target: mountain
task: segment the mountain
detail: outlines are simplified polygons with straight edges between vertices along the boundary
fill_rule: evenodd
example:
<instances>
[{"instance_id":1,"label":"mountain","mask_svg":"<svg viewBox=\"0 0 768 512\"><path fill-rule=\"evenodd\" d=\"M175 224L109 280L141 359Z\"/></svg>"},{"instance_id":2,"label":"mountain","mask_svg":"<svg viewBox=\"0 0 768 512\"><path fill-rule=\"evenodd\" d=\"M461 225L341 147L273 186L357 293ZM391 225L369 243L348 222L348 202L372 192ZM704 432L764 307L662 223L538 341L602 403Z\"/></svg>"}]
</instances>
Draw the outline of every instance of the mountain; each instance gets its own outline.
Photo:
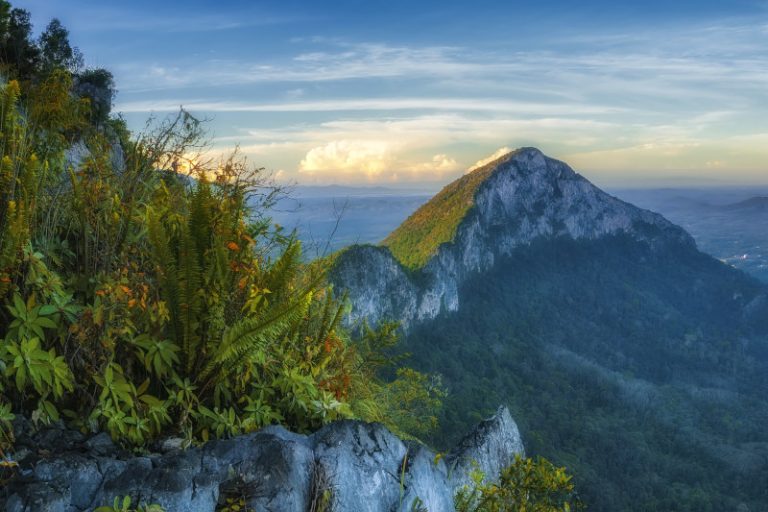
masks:
<instances>
[{"instance_id":1,"label":"mountain","mask_svg":"<svg viewBox=\"0 0 768 512\"><path fill-rule=\"evenodd\" d=\"M378 246L353 246L336 255L331 280L337 289L349 292L353 319L375 323L390 319L403 321L403 347L417 369L439 375L449 392L439 430L430 441L437 447L450 446L467 426L492 411L499 402L508 403L530 452L570 467L591 510L767 510L768 504L768 301L764 284L698 250L688 233L659 215L606 194L564 164L524 147L462 177L427 202Z\"/></svg>"},{"instance_id":2,"label":"mountain","mask_svg":"<svg viewBox=\"0 0 768 512\"><path fill-rule=\"evenodd\" d=\"M562 237L591 240L610 235L623 234L656 247L672 245L694 248L693 239L683 230L657 214L637 208L603 192L563 163L546 157L536 148L522 148L467 174L449 185L415 212L378 247L363 245L349 247L339 259L332 279L335 285L352 293L352 320L364 318L374 323L386 318L398 318L407 328L412 322L434 318L443 310L456 311L459 307L458 289L466 277L493 267L496 260L537 239Z\"/></svg>"},{"instance_id":3,"label":"mountain","mask_svg":"<svg viewBox=\"0 0 768 512\"><path fill-rule=\"evenodd\" d=\"M756 196L739 202L726 205L722 207L724 209L728 211L738 212L759 213L764 213L768 212L768 197L762 196Z\"/></svg>"}]
</instances>

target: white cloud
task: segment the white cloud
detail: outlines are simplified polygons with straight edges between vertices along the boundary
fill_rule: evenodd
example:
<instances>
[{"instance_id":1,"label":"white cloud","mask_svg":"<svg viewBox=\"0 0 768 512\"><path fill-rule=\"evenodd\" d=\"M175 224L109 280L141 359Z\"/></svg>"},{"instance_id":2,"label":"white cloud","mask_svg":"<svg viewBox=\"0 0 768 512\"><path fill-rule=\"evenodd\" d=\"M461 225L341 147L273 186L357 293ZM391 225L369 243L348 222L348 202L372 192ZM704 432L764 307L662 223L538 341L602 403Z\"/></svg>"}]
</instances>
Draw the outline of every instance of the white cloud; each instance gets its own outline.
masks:
<instances>
[{"instance_id":1,"label":"white cloud","mask_svg":"<svg viewBox=\"0 0 768 512\"><path fill-rule=\"evenodd\" d=\"M391 149L387 142L374 140L335 140L326 144L312 148L299 163L299 172L315 175L324 173L348 175L370 179L376 178L389 168L392 162Z\"/></svg>"},{"instance_id":2,"label":"white cloud","mask_svg":"<svg viewBox=\"0 0 768 512\"><path fill-rule=\"evenodd\" d=\"M315 182L333 182L344 181L353 182L376 181L390 182L399 181L434 181L454 174L461 169L461 165L453 158L446 154L435 154L427 161L409 156L408 146L385 140L365 139L339 139L310 149L299 164L299 171L303 176L312 178Z\"/></svg>"},{"instance_id":3,"label":"white cloud","mask_svg":"<svg viewBox=\"0 0 768 512\"><path fill-rule=\"evenodd\" d=\"M287 91L286 90L285 96L289 98L299 98L304 96L306 92L305 89L301 88L294 88L296 89L291 89Z\"/></svg>"},{"instance_id":4,"label":"white cloud","mask_svg":"<svg viewBox=\"0 0 768 512\"><path fill-rule=\"evenodd\" d=\"M460 164L454 159L445 154L438 154L433 156L431 161L414 164L406 168L405 170L420 174L440 175L456 171L460 169Z\"/></svg>"},{"instance_id":5,"label":"white cloud","mask_svg":"<svg viewBox=\"0 0 768 512\"><path fill-rule=\"evenodd\" d=\"M178 110L180 105L191 112L313 112L425 110L462 111L515 114L555 115L604 114L626 112L626 109L606 106L530 102L488 98L421 98L415 97L393 98L378 98L342 99L296 102L265 103L212 101L193 98L157 101L135 101L118 103L114 110L126 113L169 112Z\"/></svg>"},{"instance_id":6,"label":"white cloud","mask_svg":"<svg viewBox=\"0 0 768 512\"><path fill-rule=\"evenodd\" d=\"M141 10L103 3L102 5L93 4L88 6L88 16L72 16L68 24L73 32L87 31L96 32L112 32L121 31L155 33L196 33L251 28L288 23L307 18L295 16L273 15L261 8L251 8L237 12L220 9L216 12L181 12L177 10L169 11L163 8L162 4L149 16Z\"/></svg>"},{"instance_id":7,"label":"white cloud","mask_svg":"<svg viewBox=\"0 0 768 512\"><path fill-rule=\"evenodd\" d=\"M617 174L659 169L717 170L711 162L727 162L727 170L764 168L767 143L759 133L765 127L768 58L764 50L764 25L731 25L711 26L648 27L619 35L602 32L577 40L532 41L528 50L390 45L362 43L350 44L340 40L304 39L283 58L267 61L204 60L191 66L182 59L155 66L139 65L122 71L135 73L135 83L177 89L159 101L145 101L128 86L130 101L118 103L115 109L128 113L176 110L181 103L194 113L219 115L240 127L247 118L255 128L239 136L230 131L214 143L243 142L242 150L258 157L261 163L306 177L346 180L443 179L503 144L514 147L533 144L584 169ZM234 87L222 102L221 86L255 84L242 94Z\"/></svg>"},{"instance_id":8,"label":"white cloud","mask_svg":"<svg viewBox=\"0 0 768 512\"><path fill-rule=\"evenodd\" d=\"M499 158L512 151L511 147L504 146L495 151L494 153L487 157L479 160L468 169L467 172L470 172L487 164Z\"/></svg>"}]
</instances>

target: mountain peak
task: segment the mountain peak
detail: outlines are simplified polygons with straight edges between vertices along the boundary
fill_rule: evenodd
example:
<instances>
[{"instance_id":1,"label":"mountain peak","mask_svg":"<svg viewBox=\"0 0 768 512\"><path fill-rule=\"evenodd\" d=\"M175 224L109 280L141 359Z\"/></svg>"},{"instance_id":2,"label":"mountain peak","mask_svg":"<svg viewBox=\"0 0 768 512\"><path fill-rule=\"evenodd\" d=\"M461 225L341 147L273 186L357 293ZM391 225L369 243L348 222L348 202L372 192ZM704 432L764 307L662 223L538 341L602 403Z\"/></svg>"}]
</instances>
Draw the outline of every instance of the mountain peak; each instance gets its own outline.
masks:
<instances>
[{"instance_id":1,"label":"mountain peak","mask_svg":"<svg viewBox=\"0 0 768 512\"><path fill-rule=\"evenodd\" d=\"M352 317L367 318L373 322L388 316L402 319L405 326L413 319L433 318L442 310L452 311L458 309L458 288L468 275L489 269L518 249L539 240L566 238L577 240L595 240L608 236L624 236L655 248L671 245L695 249L693 239L682 229L655 213L635 207L602 191L562 162L548 157L536 148L525 147L505 154L471 171L448 185L421 207L383 241L380 248L356 246L339 257L334 281L341 289L350 289L358 310L352 312ZM383 295L396 298L381 307ZM355 290L366 290L365 297L356 295ZM413 271L421 275L414 280Z\"/></svg>"},{"instance_id":2,"label":"mountain peak","mask_svg":"<svg viewBox=\"0 0 768 512\"><path fill-rule=\"evenodd\" d=\"M411 269L423 268L437 254L441 246L455 241L461 225L474 213L485 227L496 226L507 230L517 225L523 233L526 242L537 236L562 235L592 238L608 232L631 231L636 221L668 230L674 227L660 216L625 203L603 192L562 162L548 157L535 147L524 147L505 154L473 170L446 186L432 199L420 208L382 242L402 265ZM687 234L676 228L678 238L686 238Z\"/></svg>"},{"instance_id":3,"label":"mountain peak","mask_svg":"<svg viewBox=\"0 0 768 512\"><path fill-rule=\"evenodd\" d=\"M535 147L523 147L486 162L448 185L412 215L382 242L404 266L413 269L419 268L426 264L436 252L440 245L452 241L461 222L474 205L476 192L494 173L510 169L524 169L529 171L546 170L546 156Z\"/></svg>"}]
</instances>

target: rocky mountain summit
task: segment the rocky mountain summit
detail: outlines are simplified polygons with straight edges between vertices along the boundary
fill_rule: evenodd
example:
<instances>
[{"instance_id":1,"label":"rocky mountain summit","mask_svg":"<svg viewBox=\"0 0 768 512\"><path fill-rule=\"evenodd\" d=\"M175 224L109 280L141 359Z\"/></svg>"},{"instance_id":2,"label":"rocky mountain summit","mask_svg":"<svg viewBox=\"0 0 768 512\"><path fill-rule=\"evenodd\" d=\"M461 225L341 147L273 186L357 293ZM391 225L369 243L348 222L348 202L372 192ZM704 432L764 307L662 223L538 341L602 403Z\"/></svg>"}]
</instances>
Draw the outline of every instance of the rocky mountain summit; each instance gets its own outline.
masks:
<instances>
[{"instance_id":1,"label":"rocky mountain summit","mask_svg":"<svg viewBox=\"0 0 768 512\"><path fill-rule=\"evenodd\" d=\"M454 493L470 483L470 472L476 467L492 478L524 451L519 432L506 407L501 407L494 416L482 422L444 458L439 458L423 445L413 442L403 442L381 425L346 420L330 424L310 436L296 434L276 426L232 439L212 441L200 447L183 450L172 439L158 447L165 452L138 456L121 453L104 433L88 439L76 431L54 428L35 433L25 421L17 422L17 456L21 464L17 476L0 494L0 509L10 512L80 512L111 503L115 497L131 496L134 503L159 504L169 512L214 512L222 494L229 489L246 498L246 505L257 511L286 512L314 510L311 505L324 496L328 511L348 512L411 511L417 503L429 510L447 512L454 509Z\"/></svg>"},{"instance_id":2,"label":"rocky mountain summit","mask_svg":"<svg viewBox=\"0 0 768 512\"><path fill-rule=\"evenodd\" d=\"M536 148L521 148L471 172L448 186L418 210L384 241L382 246L353 246L338 256L331 279L336 288L349 291L352 307L350 322L364 318L373 324L386 319L398 319L406 329L413 322L434 318L442 311L456 311L459 306L459 286L471 275L491 268L497 260L538 239L565 237L577 240L592 240L611 235L625 235L654 247L677 246L695 248L694 240L683 230L658 214L633 206L602 191L562 162L549 158Z\"/></svg>"}]
</instances>

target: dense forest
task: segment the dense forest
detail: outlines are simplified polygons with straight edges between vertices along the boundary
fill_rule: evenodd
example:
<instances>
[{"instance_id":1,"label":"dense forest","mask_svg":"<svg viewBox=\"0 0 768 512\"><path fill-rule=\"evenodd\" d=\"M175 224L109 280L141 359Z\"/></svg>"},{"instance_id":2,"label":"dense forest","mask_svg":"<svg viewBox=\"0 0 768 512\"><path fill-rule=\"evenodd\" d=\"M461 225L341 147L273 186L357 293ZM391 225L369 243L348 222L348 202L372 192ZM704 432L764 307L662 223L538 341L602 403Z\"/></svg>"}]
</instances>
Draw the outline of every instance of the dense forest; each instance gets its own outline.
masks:
<instances>
[{"instance_id":1,"label":"dense forest","mask_svg":"<svg viewBox=\"0 0 768 512\"><path fill-rule=\"evenodd\" d=\"M409 333L406 344L419 370L440 373L448 392L434 444L446 447L470 424L500 402L508 403L530 451L573 469L577 486L593 510L698 511L761 510L768 501L768 437L764 428L768 415L764 392L768 387L768 352L764 311L745 319L744 306L734 288L751 297L762 284L693 249L659 252L627 238L616 237L588 243L567 239L545 240L521 249L491 271L471 279L462 289L460 310L422 324Z\"/></svg>"}]
</instances>

